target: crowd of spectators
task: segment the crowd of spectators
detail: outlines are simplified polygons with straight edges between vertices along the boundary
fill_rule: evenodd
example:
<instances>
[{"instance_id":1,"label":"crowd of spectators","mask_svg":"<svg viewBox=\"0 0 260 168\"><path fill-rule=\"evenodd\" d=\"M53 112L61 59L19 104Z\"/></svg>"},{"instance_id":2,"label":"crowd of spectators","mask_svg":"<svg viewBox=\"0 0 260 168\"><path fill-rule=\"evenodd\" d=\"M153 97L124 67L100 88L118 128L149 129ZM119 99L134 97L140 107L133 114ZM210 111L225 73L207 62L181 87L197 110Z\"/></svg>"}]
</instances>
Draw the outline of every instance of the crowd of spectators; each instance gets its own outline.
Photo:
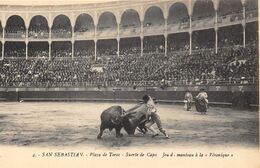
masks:
<instances>
[{"instance_id":1,"label":"crowd of spectators","mask_svg":"<svg viewBox=\"0 0 260 168\"><path fill-rule=\"evenodd\" d=\"M25 27L23 26L16 26L12 27L8 26L5 31L5 37L10 38L25 38L25 33L26 35L25 31Z\"/></svg>"},{"instance_id":2,"label":"crowd of spectators","mask_svg":"<svg viewBox=\"0 0 260 168\"><path fill-rule=\"evenodd\" d=\"M161 86L162 84L171 86L176 85L203 84L222 84L223 80L225 84L244 83L251 83L253 78L257 80L258 74L258 48L257 43L252 42L246 46L246 48L240 46L232 47L224 47L219 49L218 54L215 54L214 49L206 49L198 50L191 55L181 52L169 53L166 58L163 53L145 53L142 57L138 54L107 57L99 57L96 61L91 57L88 59L79 57L75 59L63 58L58 57L71 56L71 52L66 50L53 52L53 60L44 59L39 56L37 58L25 60L5 59L0 62L0 82L1 86L58 86L68 86L89 85L103 86L112 85L134 86L153 85ZM39 51L38 53L34 53L42 56L47 54L46 51Z\"/></svg>"},{"instance_id":3,"label":"crowd of spectators","mask_svg":"<svg viewBox=\"0 0 260 168\"><path fill-rule=\"evenodd\" d=\"M75 48L74 55L74 57L81 58L89 57L93 57L94 55L94 48L89 47L87 48Z\"/></svg>"},{"instance_id":4,"label":"crowd of spectators","mask_svg":"<svg viewBox=\"0 0 260 168\"><path fill-rule=\"evenodd\" d=\"M58 49L52 50L51 54L52 58L63 58L61 57L66 58L72 58L72 50L68 48L66 49Z\"/></svg>"},{"instance_id":5,"label":"crowd of spectators","mask_svg":"<svg viewBox=\"0 0 260 168\"><path fill-rule=\"evenodd\" d=\"M52 32L52 37L55 38L71 38L72 37L72 33L70 29L66 28L56 28L51 30Z\"/></svg>"},{"instance_id":6,"label":"crowd of spectators","mask_svg":"<svg viewBox=\"0 0 260 168\"><path fill-rule=\"evenodd\" d=\"M33 25L34 26L30 26L28 33L28 37L31 38L37 38L35 39L40 38L48 38L49 36L48 27L45 27Z\"/></svg>"},{"instance_id":7,"label":"crowd of spectators","mask_svg":"<svg viewBox=\"0 0 260 168\"><path fill-rule=\"evenodd\" d=\"M97 56L99 57L103 57L117 55L117 41L115 40L101 40L97 42Z\"/></svg>"},{"instance_id":8,"label":"crowd of spectators","mask_svg":"<svg viewBox=\"0 0 260 168\"><path fill-rule=\"evenodd\" d=\"M164 36L147 36L149 37L145 37L143 41L144 41L143 48L143 52L146 53L164 53L164 49L165 45L164 45L165 43Z\"/></svg>"},{"instance_id":9,"label":"crowd of spectators","mask_svg":"<svg viewBox=\"0 0 260 168\"><path fill-rule=\"evenodd\" d=\"M11 48L9 49L7 49L3 52L5 52L4 55L5 53L5 57L10 58L25 58L26 56L25 48L18 48L14 50Z\"/></svg>"},{"instance_id":10,"label":"crowd of spectators","mask_svg":"<svg viewBox=\"0 0 260 168\"><path fill-rule=\"evenodd\" d=\"M48 52L50 51L46 50L29 50L28 53L28 57L31 58L46 58L46 60L49 56L49 53Z\"/></svg>"},{"instance_id":11,"label":"crowd of spectators","mask_svg":"<svg viewBox=\"0 0 260 168\"><path fill-rule=\"evenodd\" d=\"M0 61L0 86L10 87L35 86L40 86L49 87L56 86L60 87L65 86L87 86L91 85L100 86L113 86L117 85L126 86L139 86L150 85L159 86L163 85L166 86L200 84L232 84L236 83L243 84L255 82L258 80L258 38L247 34L246 48L241 45L242 43L241 27L235 25L232 29L224 30L219 30L219 43L218 54L215 53L214 42L214 38L209 38L209 34L215 34L211 32L202 32L194 33L193 48L192 54L182 51L189 51L189 33L180 33L168 39L168 53L166 57L164 54L164 36L148 37L144 37L144 45L143 56L141 56L140 47L140 38L133 38L130 41L121 39L120 50L120 56L117 56L117 40L101 40L97 42L97 60L94 59L94 47L93 43L79 43L75 44L74 53L74 59L72 59L72 52L71 43L56 43L52 45L51 59L49 59L48 50L48 44L40 45L43 47L29 47L28 54L29 59L8 59L11 57L25 57L25 45L7 42L5 49L5 59ZM255 31L254 24L250 30Z\"/></svg>"}]
</instances>

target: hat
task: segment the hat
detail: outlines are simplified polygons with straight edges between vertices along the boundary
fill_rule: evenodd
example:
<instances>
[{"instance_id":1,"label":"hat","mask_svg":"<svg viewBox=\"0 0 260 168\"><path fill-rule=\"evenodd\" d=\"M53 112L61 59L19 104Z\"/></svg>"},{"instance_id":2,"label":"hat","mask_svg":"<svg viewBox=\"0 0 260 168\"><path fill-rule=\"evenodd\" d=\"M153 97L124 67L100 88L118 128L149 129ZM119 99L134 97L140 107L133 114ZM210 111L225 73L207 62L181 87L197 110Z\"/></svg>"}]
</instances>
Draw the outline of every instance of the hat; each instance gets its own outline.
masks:
<instances>
[{"instance_id":1,"label":"hat","mask_svg":"<svg viewBox=\"0 0 260 168\"><path fill-rule=\"evenodd\" d=\"M148 95L144 95L142 99L143 99L144 103L147 103L150 98Z\"/></svg>"}]
</instances>

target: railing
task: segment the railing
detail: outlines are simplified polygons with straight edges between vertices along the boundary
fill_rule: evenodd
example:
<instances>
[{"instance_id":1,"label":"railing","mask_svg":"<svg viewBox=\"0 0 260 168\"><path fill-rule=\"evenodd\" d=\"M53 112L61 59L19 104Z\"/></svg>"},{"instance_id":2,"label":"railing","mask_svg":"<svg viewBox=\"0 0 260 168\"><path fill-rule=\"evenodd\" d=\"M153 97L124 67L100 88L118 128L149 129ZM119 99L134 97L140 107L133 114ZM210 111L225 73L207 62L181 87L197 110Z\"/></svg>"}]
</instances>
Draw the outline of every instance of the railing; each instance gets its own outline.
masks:
<instances>
[{"instance_id":1,"label":"railing","mask_svg":"<svg viewBox=\"0 0 260 168\"><path fill-rule=\"evenodd\" d=\"M108 28L106 29L105 29L97 31L97 36L100 37L115 37L117 34L117 29L115 28Z\"/></svg>"},{"instance_id":2,"label":"railing","mask_svg":"<svg viewBox=\"0 0 260 168\"><path fill-rule=\"evenodd\" d=\"M236 22L240 23L243 19L243 11L239 11L239 12L227 15L222 16L218 16L218 20L219 26L227 24L235 24ZM213 27L214 25L215 18L213 17L209 17L201 19L192 21L192 28L196 29L199 28L209 27ZM168 32L172 32L185 31L190 28L190 23L188 22L181 22L179 23L168 24L167 26ZM164 30L164 24L160 25L156 25L146 26L144 28L144 33L147 34L156 34L160 33L163 34ZM115 37L117 34L117 29L115 28L103 28L105 29L98 30L97 33L97 37ZM129 36L139 34L141 29L140 27L129 27L127 28L121 28L120 31L120 35L123 36ZM49 33L47 32L28 32L29 39L38 39L47 38L49 37ZM25 31L18 31L16 32L6 32L5 34L5 38L12 38L16 39L19 38L25 38ZM61 30L61 32L52 32L52 38L71 38L73 33L62 30ZM258 11L256 10L252 10L250 11L246 11L246 21L257 21L258 19ZM85 32L75 32L75 38L82 38L89 37L93 38L94 36L94 32L95 31L92 30Z\"/></svg>"},{"instance_id":3,"label":"railing","mask_svg":"<svg viewBox=\"0 0 260 168\"><path fill-rule=\"evenodd\" d=\"M204 18L197 20L192 21L192 28L201 28L210 27L214 27L215 22L215 18L213 17L206 17L208 18Z\"/></svg>"},{"instance_id":4,"label":"railing","mask_svg":"<svg viewBox=\"0 0 260 168\"><path fill-rule=\"evenodd\" d=\"M258 20L258 10L254 10L250 11L247 11L246 14L246 20L248 21L252 21L250 20L254 21Z\"/></svg>"},{"instance_id":5,"label":"railing","mask_svg":"<svg viewBox=\"0 0 260 168\"><path fill-rule=\"evenodd\" d=\"M21 32L13 33L6 32L5 34L5 38L25 38L25 32Z\"/></svg>"},{"instance_id":6,"label":"railing","mask_svg":"<svg viewBox=\"0 0 260 168\"><path fill-rule=\"evenodd\" d=\"M243 20L243 12L238 12L240 13L228 14L230 15L219 16L218 19L218 23L226 23L235 22Z\"/></svg>"},{"instance_id":7,"label":"railing","mask_svg":"<svg viewBox=\"0 0 260 168\"><path fill-rule=\"evenodd\" d=\"M124 28L120 29L120 35L123 36L128 36L134 34L139 34L141 32L141 28L139 27L130 27L128 28Z\"/></svg>"},{"instance_id":8,"label":"railing","mask_svg":"<svg viewBox=\"0 0 260 168\"><path fill-rule=\"evenodd\" d=\"M179 30L185 30L189 28L190 24L189 22L182 22L180 23L168 24L167 27L168 31L170 32L179 31L177 30L181 31Z\"/></svg>"},{"instance_id":9,"label":"railing","mask_svg":"<svg viewBox=\"0 0 260 168\"><path fill-rule=\"evenodd\" d=\"M57 32L52 32L52 33L51 37L54 38L71 38L72 37L72 33L71 32L67 32L57 33L59 32L55 33Z\"/></svg>"},{"instance_id":10,"label":"railing","mask_svg":"<svg viewBox=\"0 0 260 168\"><path fill-rule=\"evenodd\" d=\"M231 78L227 80L215 79L207 79L199 80L201 79L186 80L188 79L182 80L176 80L154 81L106 81L100 82L100 81L78 82L51 82L53 81L45 82L40 82L36 81L30 82L20 82L16 81L12 82L0 82L0 87L116 87L114 86L121 87L167 87L180 86L198 85L196 86L203 85L244 85L255 84L259 84L259 80L258 77L252 77L248 78Z\"/></svg>"},{"instance_id":11,"label":"railing","mask_svg":"<svg viewBox=\"0 0 260 168\"><path fill-rule=\"evenodd\" d=\"M143 31L144 31L145 34L148 34L161 33L163 34L164 30L164 25L156 25L154 26L150 26L144 27Z\"/></svg>"},{"instance_id":12,"label":"railing","mask_svg":"<svg viewBox=\"0 0 260 168\"><path fill-rule=\"evenodd\" d=\"M31 39L45 39L49 37L49 33L47 32L29 32L28 34L28 38Z\"/></svg>"},{"instance_id":13,"label":"railing","mask_svg":"<svg viewBox=\"0 0 260 168\"><path fill-rule=\"evenodd\" d=\"M93 38L94 36L95 35L93 29L92 31L80 32L75 32L74 35L75 38L91 38L89 37Z\"/></svg>"}]
</instances>

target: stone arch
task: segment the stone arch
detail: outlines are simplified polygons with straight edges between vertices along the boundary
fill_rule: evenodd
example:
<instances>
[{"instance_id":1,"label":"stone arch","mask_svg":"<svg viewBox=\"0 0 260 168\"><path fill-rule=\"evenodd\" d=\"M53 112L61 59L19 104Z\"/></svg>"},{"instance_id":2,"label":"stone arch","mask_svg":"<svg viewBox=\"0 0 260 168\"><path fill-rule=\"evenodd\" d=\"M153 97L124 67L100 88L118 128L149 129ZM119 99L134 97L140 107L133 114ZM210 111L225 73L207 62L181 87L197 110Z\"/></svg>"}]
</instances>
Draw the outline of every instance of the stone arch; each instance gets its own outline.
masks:
<instances>
[{"instance_id":1,"label":"stone arch","mask_svg":"<svg viewBox=\"0 0 260 168\"><path fill-rule=\"evenodd\" d=\"M94 21L92 16L86 13L83 13L79 15L76 18L76 19L74 27L74 31L77 32L85 32L89 30L94 30L95 28Z\"/></svg>"},{"instance_id":2,"label":"stone arch","mask_svg":"<svg viewBox=\"0 0 260 168\"><path fill-rule=\"evenodd\" d=\"M228 15L234 13L238 13L242 11L242 5L243 7L241 0L219 0L218 14L221 15Z\"/></svg>"},{"instance_id":3,"label":"stone arch","mask_svg":"<svg viewBox=\"0 0 260 168\"><path fill-rule=\"evenodd\" d=\"M246 0L245 2L245 6L247 11L253 10L257 10L258 8L258 0Z\"/></svg>"},{"instance_id":4,"label":"stone arch","mask_svg":"<svg viewBox=\"0 0 260 168\"><path fill-rule=\"evenodd\" d=\"M167 8L168 14L167 19L169 15L170 8L173 8L171 7L177 3L179 4L180 3L184 4L185 8L186 7L188 14L189 15L191 11L190 10L189 5L190 7L190 3L189 0L180 0L176 1L171 1L167 3Z\"/></svg>"},{"instance_id":5,"label":"stone arch","mask_svg":"<svg viewBox=\"0 0 260 168\"><path fill-rule=\"evenodd\" d=\"M104 12L99 16L98 21L97 28L98 30L107 29L115 29L117 28L117 24L116 15L115 17L114 13L107 11L105 12Z\"/></svg>"},{"instance_id":6,"label":"stone arch","mask_svg":"<svg viewBox=\"0 0 260 168\"><path fill-rule=\"evenodd\" d=\"M44 16L40 15L36 15L32 17L29 24L28 32L28 36L31 37L37 37L35 38L43 37L48 38L49 28L48 21Z\"/></svg>"},{"instance_id":7,"label":"stone arch","mask_svg":"<svg viewBox=\"0 0 260 168\"><path fill-rule=\"evenodd\" d=\"M164 16L162 8L161 8L157 6L153 6L149 7L146 11L145 9L144 20L144 25L145 27L149 26L158 25L163 25L164 23Z\"/></svg>"},{"instance_id":8,"label":"stone arch","mask_svg":"<svg viewBox=\"0 0 260 168\"><path fill-rule=\"evenodd\" d=\"M120 23L121 27L140 27L141 24L140 17L139 13L136 10L132 9L128 9L126 10L122 13Z\"/></svg>"},{"instance_id":9,"label":"stone arch","mask_svg":"<svg viewBox=\"0 0 260 168\"><path fill-rule=\"evenodd\" d=\"M52 28L51 26L52 33L54 38L68 38L72 36L72 28L71 21L68 16L62 14L57 16L56 16L53 21Z\"/></svg>"},{"instance_id":10,"label":"stone arch","mask_svg":"<svg viewBox=\"0 0 260 168\"><path fill-rule=\"evenodd\" d=\"M26 28L24 19L21 16L17 15L14 15L10 16L7 20L5 28L6 34L5 38L6 37L15 38L25 37L25 34Z\"/></svg>"},{"instance_id":11,"label":"stone arch","mask_svg":"<svg viewBox=\"0 0 260 168\"><path fill-rule=\"evenodd\" d=\"M194 20L198 20L202 18L210 17L214 17L215 15L214 4L212 0L196 0L194 4L193 9L192 17Z\"/></svg>"},{"instance_id":12,"label":"stone arch","mask_svg":"<svg viewBox=\"0 0 260 168\"><path fill-rule=\"evenodd\" d=\"M189 21L189 17L188 10L187 6L183 3L181 2L177 2L173 4L169 7L169 10L167 20L168 24L172 24L176 23L185 22Z\"/></svg>"}]
</instances>

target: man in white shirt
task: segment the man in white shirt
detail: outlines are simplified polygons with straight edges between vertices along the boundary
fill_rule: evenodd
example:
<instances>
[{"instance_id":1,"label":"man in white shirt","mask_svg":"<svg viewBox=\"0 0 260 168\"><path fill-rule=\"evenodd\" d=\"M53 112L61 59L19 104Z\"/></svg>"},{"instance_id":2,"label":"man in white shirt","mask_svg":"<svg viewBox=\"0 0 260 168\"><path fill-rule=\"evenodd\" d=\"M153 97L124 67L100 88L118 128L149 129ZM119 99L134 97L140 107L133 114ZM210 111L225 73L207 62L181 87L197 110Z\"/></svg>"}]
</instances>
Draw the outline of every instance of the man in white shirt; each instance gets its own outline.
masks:
<instances>
[{"instance_id":1,"label":"man in white shirt","mask_svg":"<svg viewBox=\"0 0 260 168\"><path fill-rule=\"evenodd\" d=\"M151 116L151 119L147 122L145 124L146 128L153 132L153 137L157 136L159 135L156 130L152 127L152 126L155 122L160 132L164 134L163 135L167 138L169 138L169 136L166 132L162 127L162 123L158 114L155 104L153 100L150 96L146 95L144 97L143 95L143 100L146 105L148 109L147 110L148 114L152 115Z\"/></svg>"}]
</instances>

